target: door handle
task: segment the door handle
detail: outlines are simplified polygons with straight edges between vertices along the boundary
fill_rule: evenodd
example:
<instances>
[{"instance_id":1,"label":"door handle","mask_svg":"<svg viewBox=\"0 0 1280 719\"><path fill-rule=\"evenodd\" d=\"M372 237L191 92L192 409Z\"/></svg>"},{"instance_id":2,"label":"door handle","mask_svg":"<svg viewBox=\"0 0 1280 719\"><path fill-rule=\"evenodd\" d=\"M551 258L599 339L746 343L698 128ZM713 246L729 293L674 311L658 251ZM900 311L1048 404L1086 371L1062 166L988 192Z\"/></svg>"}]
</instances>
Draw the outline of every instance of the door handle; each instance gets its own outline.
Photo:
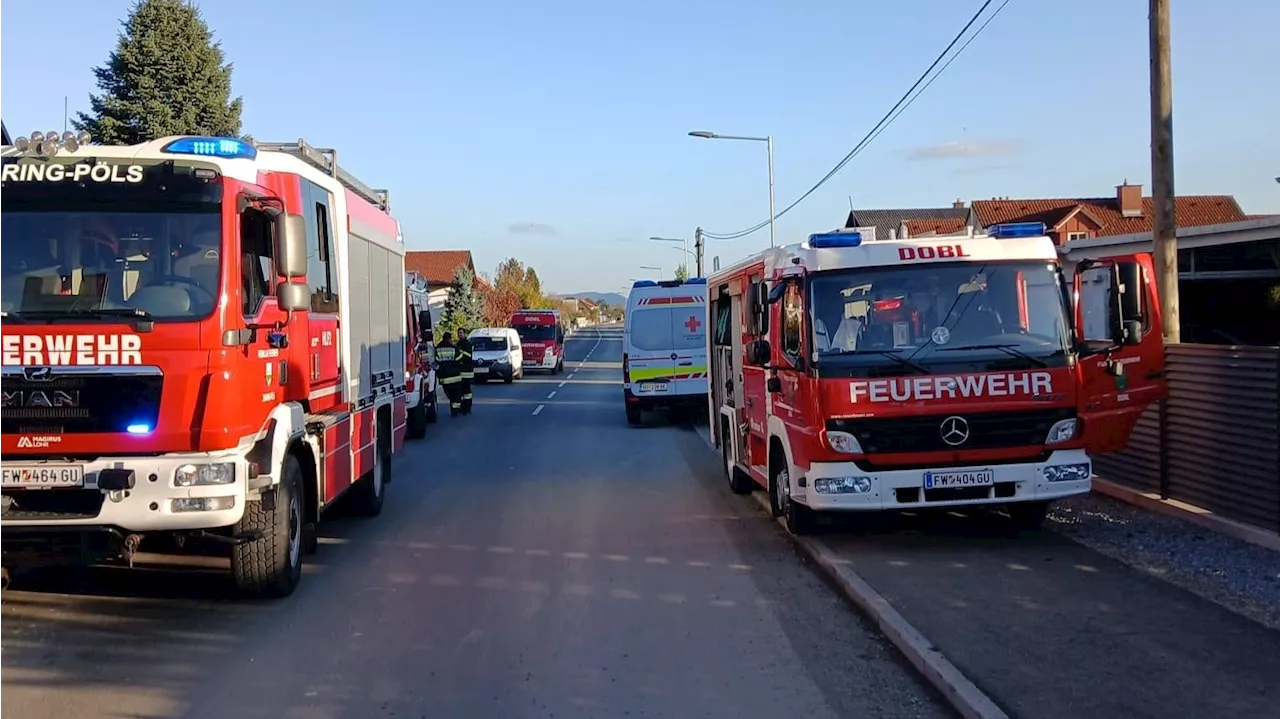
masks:
<instances>
[{"instance_id":1,"label":"door handle","mask_svg":"<svg viewBox=\"0 0 1280 719\"><path fill-rule=\"evenodd\" d=\"M679 362L680 367L681 366L690 366L693 364L690 360L685 362Z\"/></svg>"}]
</instances>

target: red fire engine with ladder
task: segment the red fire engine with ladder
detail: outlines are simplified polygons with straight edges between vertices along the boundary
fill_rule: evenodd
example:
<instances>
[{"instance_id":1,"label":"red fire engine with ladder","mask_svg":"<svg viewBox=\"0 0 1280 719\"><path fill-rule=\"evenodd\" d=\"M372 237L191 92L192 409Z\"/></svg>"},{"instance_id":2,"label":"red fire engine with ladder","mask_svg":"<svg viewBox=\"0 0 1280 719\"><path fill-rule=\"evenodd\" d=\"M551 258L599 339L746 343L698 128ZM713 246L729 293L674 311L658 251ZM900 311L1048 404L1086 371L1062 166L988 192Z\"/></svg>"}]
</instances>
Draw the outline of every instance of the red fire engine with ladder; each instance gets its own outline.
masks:
<instances>
[{"instance_id":1,"label":"red fire engine with ladder","mask_svg":"<svg viewBox=\"0 0 1280 719\"><path fill-rule=\"evenodd\" d=\"M711 361L710 429L732 491L745 494L758 486L769 491L773 510L796 533L811 532L820 513L998 506L1024 528L1040 524L1051 501L1089 492L1092 476L1090 454L1123 448L1140 413L1166 393L1161 325L1149 255L1110 258L1077 268L1068 279L1042 223L1016 223L990 228L987 234L864 242L860 231L843 230L810 236L804 243L766 250L708 277L708 344Z\"/></svg>"},{"instance_id":2,"label":"red fire engine with ladder","mask_svg":"<svg viewBox=\"0 0 1280 719\"><path fill-rule=\"evenodd\" d=\"M2 150L3 334L3 543L5 568L31 561L63 561L69 548L77 561L127 560L158 538L166 549L198 542L226 548L235 583L248 594L288 596L301 579L302 555L314 549L320 514L342 497L357 514L378 515L405 432L406 334L403 237L388 210L388 192L368 187L337 165L335 151L297 143L260 143L220 137L169 137L132 146L91 146L86 136L35 133Z\"/></svg>"}]
</instances>

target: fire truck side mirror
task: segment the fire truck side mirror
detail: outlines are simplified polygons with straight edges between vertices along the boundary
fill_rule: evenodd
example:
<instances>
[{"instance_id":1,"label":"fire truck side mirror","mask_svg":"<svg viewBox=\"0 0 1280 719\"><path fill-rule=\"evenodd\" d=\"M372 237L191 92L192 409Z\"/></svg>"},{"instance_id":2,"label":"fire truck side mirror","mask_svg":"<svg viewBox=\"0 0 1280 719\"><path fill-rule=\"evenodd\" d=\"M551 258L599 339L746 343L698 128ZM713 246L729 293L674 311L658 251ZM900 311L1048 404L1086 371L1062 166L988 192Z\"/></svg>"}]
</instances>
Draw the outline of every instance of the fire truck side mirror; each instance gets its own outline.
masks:
<instances>
[{"instance_id":1,"label":"fire truck side mirror","mask_svg":"<svg viewBox=\"0 0 1280 719\"><path fill-rule=\"evenodd\" d=\"M311 292L308 285L286 281L279 282L276 289L276 294L278 306L282 311L288 312L308 310L311 306Z\"/></svg>"},{"instance_id":2,"label":"fire truck side mirror","mask_svg":"<svg viewBox=\"0 0 1280 719\"><path fill-rule=\"evenodd\" d=\"M288 279L306 277L308 267L307 254L307 237L305 219L300 215L283 213L276 216L275 251L275 261L278 273Z\"/></svg>"},{"instance_id":3,"label":"fire truck side mirror","mask_svg":"<svg viewBox=\"0 0 1280 719\"><path fill-rule=\"evenodd\" d=\"M758 365L768 365L772 358L771 349L769 342L763 339L752 342L750 346L750 358L752 363Z\"/></svg>"}]
</instances>

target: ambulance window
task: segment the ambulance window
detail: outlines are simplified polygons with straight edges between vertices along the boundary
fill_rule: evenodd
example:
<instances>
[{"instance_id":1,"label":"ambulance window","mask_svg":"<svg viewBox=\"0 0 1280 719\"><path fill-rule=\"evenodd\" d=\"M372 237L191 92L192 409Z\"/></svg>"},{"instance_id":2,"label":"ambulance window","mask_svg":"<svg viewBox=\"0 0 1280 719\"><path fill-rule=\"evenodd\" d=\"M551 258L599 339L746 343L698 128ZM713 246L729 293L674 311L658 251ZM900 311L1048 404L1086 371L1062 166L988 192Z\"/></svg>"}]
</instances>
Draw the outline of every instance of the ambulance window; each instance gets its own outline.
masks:
<instances>
[{"instance_id":1,"label":"ambulance window","mask_svg":"<svg viewBox=\"0 0 1280 719\"><path fill-rule=\"evenodd\" d=\"M803 326L804 312L799 285L794 282L789 282L782 300L781 317L782 324L781 331L783 353L795 364L799 364L803 355Z\"/></svg>"},{"instance_id":2,"label":"ambulance window","mask_svg":"<svg viewBox=\"0 0 1280 719\"><path fill-rule=\"evenodd\" d=\"M258 314L265 297L273 295L273 288L276 278L273 256L273 238L274 224L266 214L254 208L248 208L241 215L241 257L242 309L245 317L252 317Z\"/></svg>"},{"instance_id":3,"label":"ambulance window","mask_svg":"<svg viewBox=\"0 0 1280 719\"><path fill-rule=\"evenodd\" d=\"M670 309L673 325L674 345L677 350L700 350L706 348L706 324L704 311L700 307L688 309Z\"/></svg>"},{"instance_id":4,"label":"ambulance window","mask_svg":"<svg viewBox=\"0 0 1280 719\"><path fill-rule=\"evenodd\" d=\"M673 350L672 317L672 311L666 308L656 309L637 309L632 312L629 321L630 344L638 350L652 351Z\"/></svg>"}]
</instances>

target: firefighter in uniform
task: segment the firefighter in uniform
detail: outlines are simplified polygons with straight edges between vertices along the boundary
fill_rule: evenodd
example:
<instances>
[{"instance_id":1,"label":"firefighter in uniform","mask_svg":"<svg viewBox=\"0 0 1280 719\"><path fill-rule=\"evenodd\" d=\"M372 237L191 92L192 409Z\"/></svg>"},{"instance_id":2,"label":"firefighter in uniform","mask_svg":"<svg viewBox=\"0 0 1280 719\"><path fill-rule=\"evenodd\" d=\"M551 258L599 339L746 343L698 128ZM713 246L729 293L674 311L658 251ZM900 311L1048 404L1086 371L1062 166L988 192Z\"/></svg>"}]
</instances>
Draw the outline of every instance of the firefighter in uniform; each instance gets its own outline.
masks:
<instances>
[{"instance_id":1,"label":"firefighter in uniform","mask_svg":"<svg viewBox=\"0 0 1280 719\"><path fill-rule=\"evenodd\" d=\"M460 328L458 332L457 353L461 379L461 413L468 416L471 411L473 398L472 391L474 376L474 368L472 352L472 345L467 337L467 332L466 328Z\"/></svg>"},{"instance_id":2,"label":"firefighter in uniform","mask_svg":"<svg viewBox=\"0 0 1280 719\"><path fill-rule=\"evenodd\" d=\"M457 416L461 408L461 384L462 380L458 357L458 351L452 340L451 332L444 332L440 343L436 346L435 351L437 366L437 376L439 383L443 388L450 404L450 411L452 416Z\"/></svg>"}]
</instances>

